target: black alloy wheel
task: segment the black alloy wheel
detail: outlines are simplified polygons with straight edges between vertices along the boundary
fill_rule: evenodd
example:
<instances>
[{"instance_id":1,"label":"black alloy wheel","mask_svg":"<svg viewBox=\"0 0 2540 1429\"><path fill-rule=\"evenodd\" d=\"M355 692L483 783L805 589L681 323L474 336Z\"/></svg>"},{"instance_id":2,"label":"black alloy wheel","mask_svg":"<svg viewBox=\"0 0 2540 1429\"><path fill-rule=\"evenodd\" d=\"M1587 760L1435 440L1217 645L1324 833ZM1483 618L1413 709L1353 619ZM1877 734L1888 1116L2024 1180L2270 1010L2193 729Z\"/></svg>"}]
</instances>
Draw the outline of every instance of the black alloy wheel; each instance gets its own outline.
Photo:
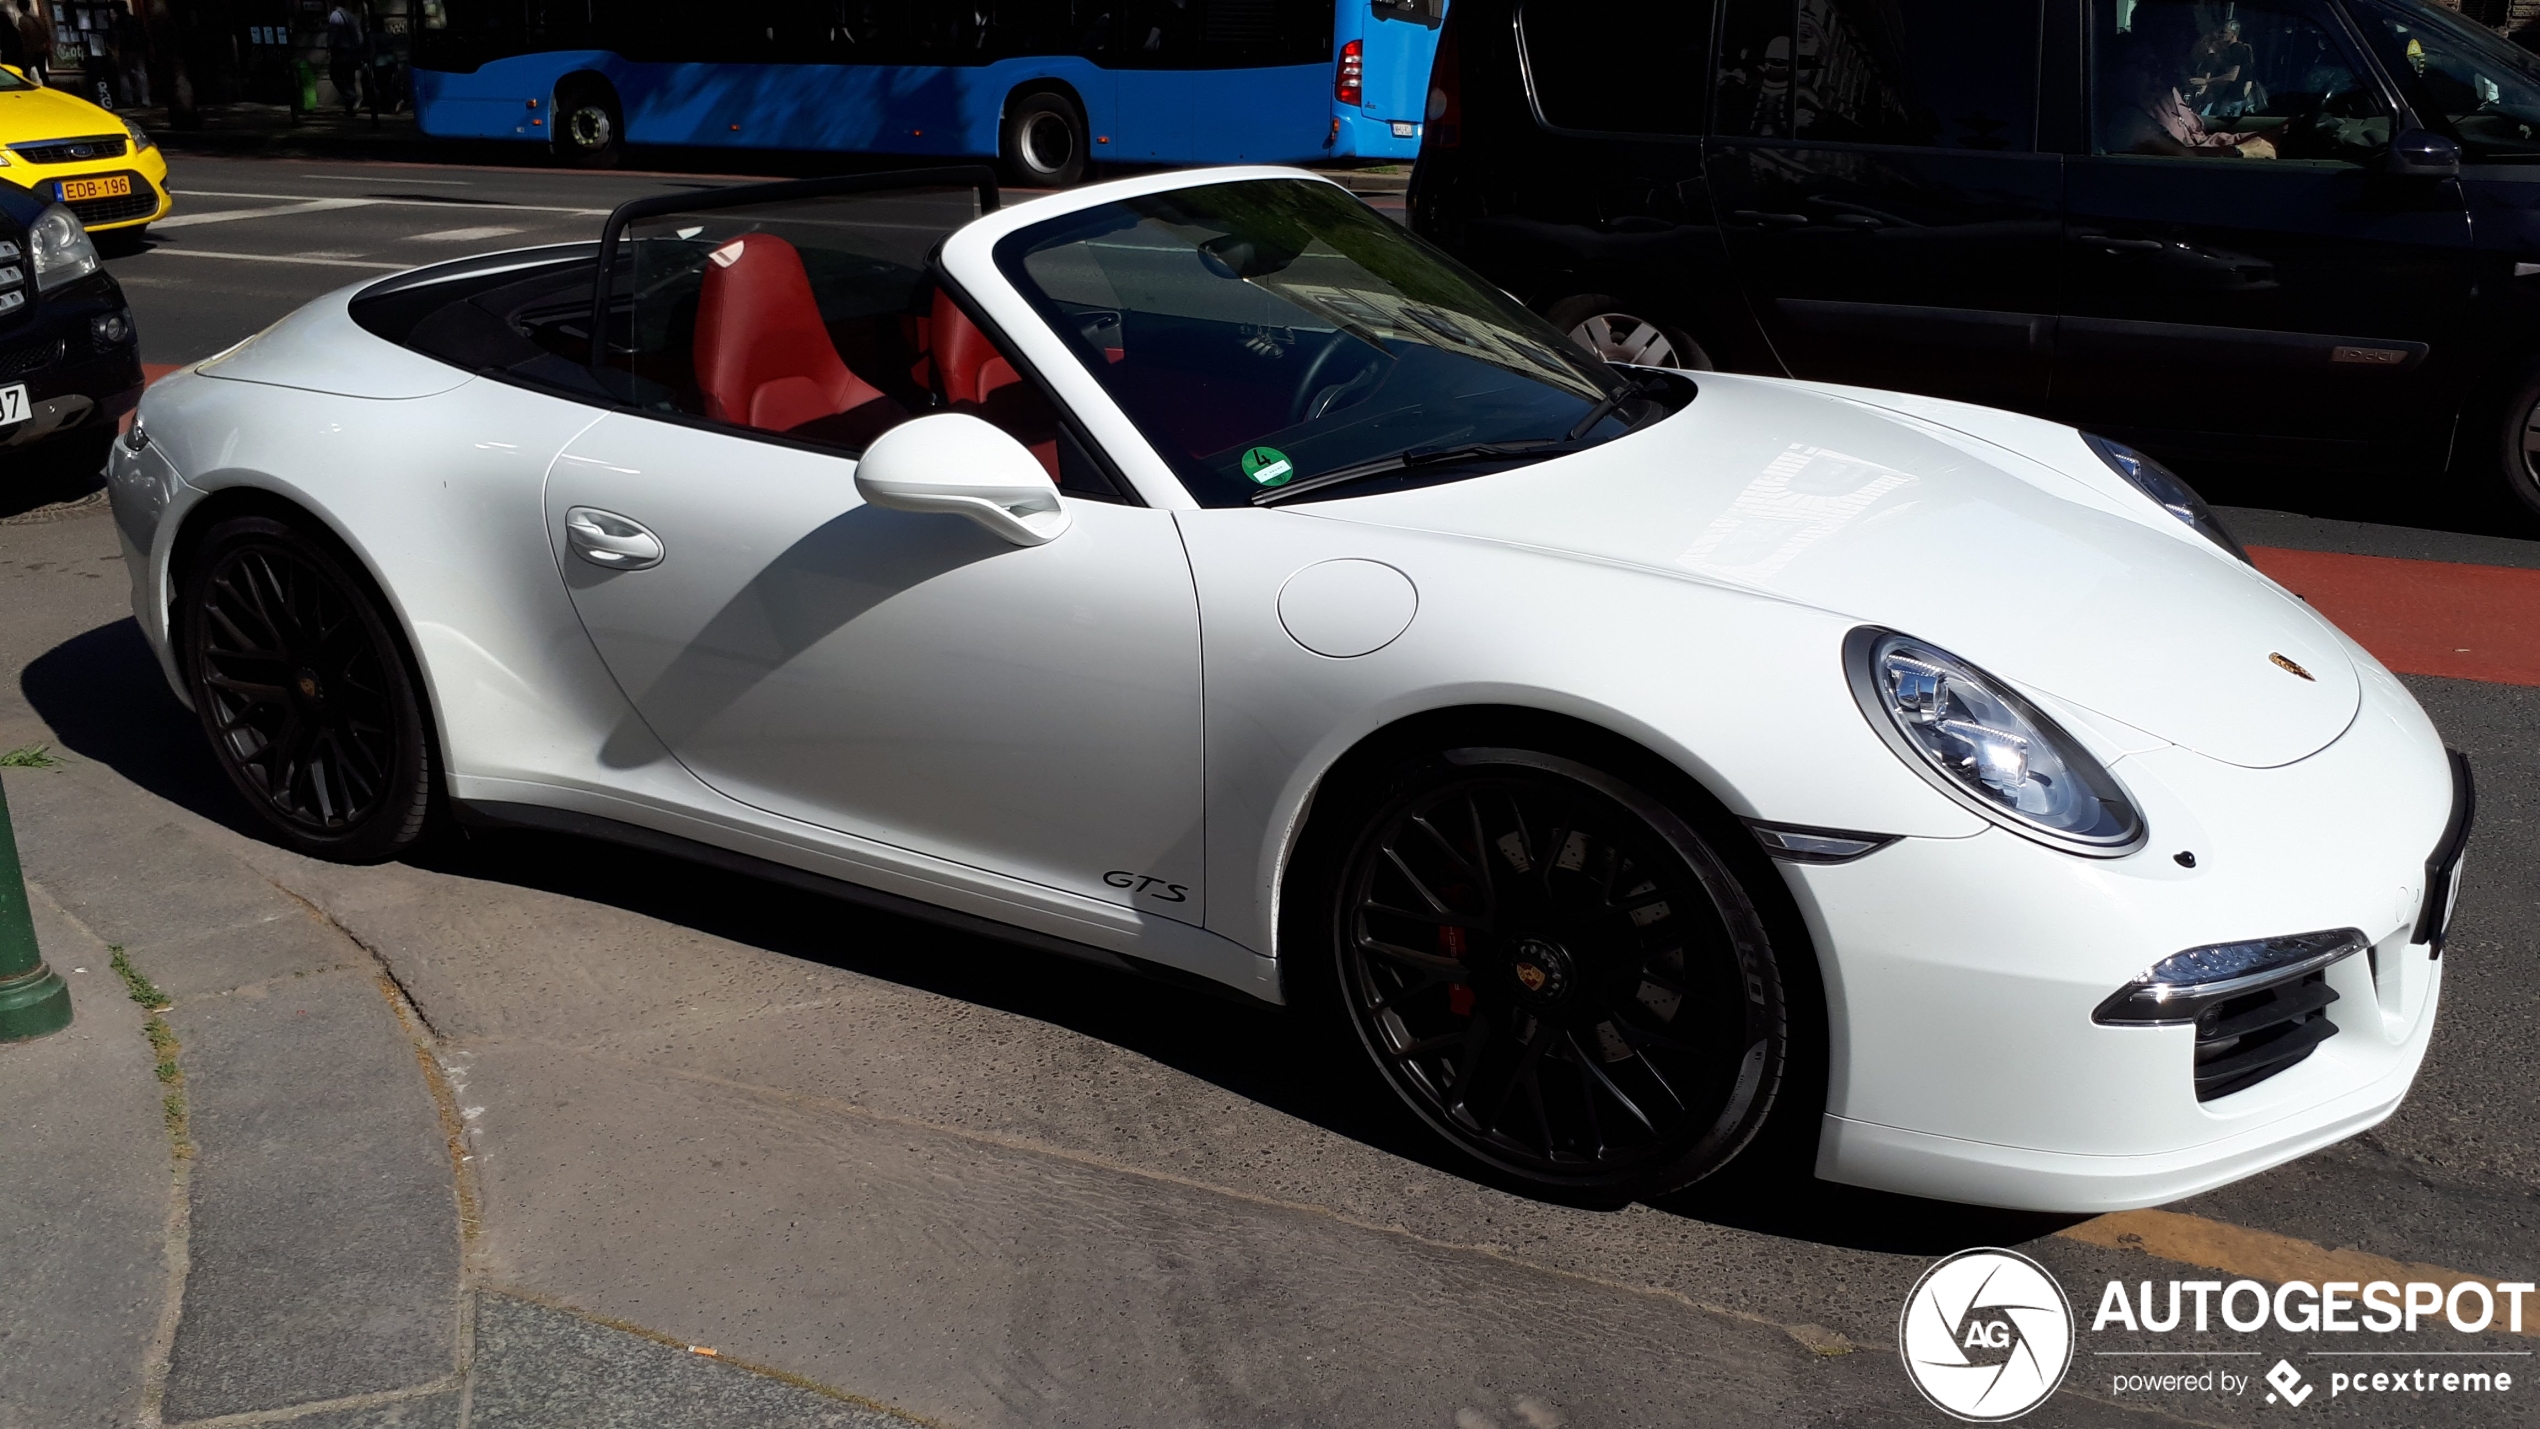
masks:
<instances>
[{"instance_id":1,"label":"black alloy wheel","mask_svg":"<svg viewBox=\"0 0 2540 1429\"><path fill-rule=\"evenodd\" d=\"M202 726L225 773L274 837L300 852L341 862L376 862L392 857L422 836L430 812L435 763L417 686L400 639L371 586L334 542L266 517L242 517L217 525L186 569L178 611L181 668Z\"/></svg>"},{"instance_id":2,"label":"black alloy wheel","mask_svg":"<svg viewBox=\"0 0 2540 1429\"><path fill-rule=\"evenodd\" d=\"M1075 105L1062 95L1042 90L1023 96L1009 104L1002 128L1000 154L1008 179L1017 186L1059 188L1073 185L1083 177L1088 161L1086 126Z\"/></svg>"},{"instance_id":3,"label":"black alloy wheel","mask_svg":"<svg viewBox=\"0 0 2540 1429\"><path fill-rule=\"evenodd\" d=\"M1638 305L1604 293L1577 294L1556 302L1545 311L1545 318L1593 355L1612 363L1702 371L1712 370L1713 364L1706 352L1686 332L1650 314Z\"/></svg>"},{"instance_id":4,"label":"black alloy wheel","mask_svg":"<svg viewBox=\"0 0 2540 1429\"><path fill-rule=\"evenodd\" d=\"M558 85L550 122L553 127L551 142L557 155L571 165L586 168L616 168L624 161L623 111L612 87L602 80L585 78Z\"/></svg>"},{"instance_id":5,"label":"black alloy wheel","mask_svg":"<svg viewBox=\"0 0 2540 1429\"><path fill-rule=\"evenodd\" d=\"M1534 1185L1559 1192L1646 1196L1683 1186L1724 1167L1757 1135L1774 1103L1790 1056L1785 992L1764 922L1734 875L1685 821L1633 786L1577 761L1522 749L1453 749L1398 775L1342 862L1331 928L1344 1013L1385 1082L1428 1125L1469 1156Z\"/></svg>"}]
</instances>

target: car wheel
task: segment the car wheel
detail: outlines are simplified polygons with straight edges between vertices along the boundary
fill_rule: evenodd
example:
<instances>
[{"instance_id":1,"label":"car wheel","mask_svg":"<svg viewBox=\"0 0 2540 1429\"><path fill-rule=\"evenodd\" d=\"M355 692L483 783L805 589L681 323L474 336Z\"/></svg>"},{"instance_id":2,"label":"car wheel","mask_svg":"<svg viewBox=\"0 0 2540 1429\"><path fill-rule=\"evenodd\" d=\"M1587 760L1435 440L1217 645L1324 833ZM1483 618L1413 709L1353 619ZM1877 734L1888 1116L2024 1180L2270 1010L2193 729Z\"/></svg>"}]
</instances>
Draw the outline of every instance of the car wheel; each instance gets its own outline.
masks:
<instances>
[{"instance_id":1,"label":"car wheel","mask_svg":"<svg viewBox=\"0 0 2540 1429\"><path fill-rule=\"evenodd\" d=\"M2540 516L2540 364L2527 371L2505 406L2497 453L2497 465L2506 485L2525 510Z\"/></svg>"},{"instance_id":2,"label":"car wheel","mask_svg":"<svg viewBox=\"0 0 2540 1429\"><path fill-rule=\"evenodd\" d=\"M227 519L209 532L182 579L179 612L181 671L217 760L267 830L284 845L313 856L349 863L379 862L397 854L423 835L431 808L435 761L418 687L399 634L370 582L333 540L263 516Z\"/></svg>"},{"instance_id":3,"label":"car wheel","mask_svg":"<svg viewBox=\"0 0 2540 1429\"><path fill-rule=\"evenodd\" d=\"M574 166L588 168L615 168L624 158L624 125L622 110L613 88L603 81L587 79L559 86L555 101L552 142L558 156Z\"/></svg>"},{"instance_id":4,"label":"car wheel","mask_svg":"<svg viewBox=\"0 0 2540 1429\"><path fill-rule=\"evenodd\" d=\"M1085 124L1074 105L1062 95L1044 91L1023 96L1009 107L1002 129L1000 155L1010 183L1027 187L1067 187L1079 181L1086 170L1087 150Z\"/></svg>"},{"instance_id":5,"label":"car wheel","mask_svg":"<svg viewBox=\"0 0 2540 1429\"><path fill-rule=\"evenodd\" d=\"M1689 335L1628 302L1605 294L1578 294L1553 304L1544 316L1587 350L1609 362L1704 371L1712 370L1712 360Z\"/></svg>"},{"instance_id":6,"label":"car wheel","mask_svg":"<svg viewBox=\"0 0 2540 1429\"><path fill-rule=\"evenodd\" d=\"M1558 1192L1645 1197L1686 1185L1728 1165L1764 1127L1790 1059L1784 984L1764 921L1737 878L1688 822L1632 782L1573 759L1520 748L1456 748L1400 769L1364 816L1334 879L1329 930L1341 1010L1383 1081L1423 1122L1468 1156L1535 1186Z\"/></svg>"}]
</instances>

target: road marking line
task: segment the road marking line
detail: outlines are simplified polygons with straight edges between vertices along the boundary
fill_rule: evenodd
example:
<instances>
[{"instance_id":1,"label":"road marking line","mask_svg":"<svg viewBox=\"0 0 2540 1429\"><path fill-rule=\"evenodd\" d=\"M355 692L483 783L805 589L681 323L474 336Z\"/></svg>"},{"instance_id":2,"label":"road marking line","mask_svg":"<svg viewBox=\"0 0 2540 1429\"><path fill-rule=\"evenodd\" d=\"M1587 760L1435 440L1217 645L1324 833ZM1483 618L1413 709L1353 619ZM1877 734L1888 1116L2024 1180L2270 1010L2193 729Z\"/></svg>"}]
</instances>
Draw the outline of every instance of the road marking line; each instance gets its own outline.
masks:
<instances>
[{"instance_id":1,"label":"road marking line","mask_svg":"<svg viewBox=\"0 0 2540 1429\"><path fill-rule=\"evenodd\" d=\"M2318 1284L2324 1281L2429 1281L2446 1286L2473 1281L2494 1292L2499 1280L2426 1264L2402 1262L2347 1248L2330 1248L2306 1240L2167 1210L2139 1210L2102 1215L2058 1232L2059 1237L2104 1248L2139 1252L2152 1257L2276 1284L2297 1280ZM2540 1324L2526 1317L2523 1337L2540 1336ZM2509 1334L2500 1306L2495 1332Z\"/></svg>"},{"instance_id":2,"label":"road marking line","mask_svg":"<svg viewBox=\"0 0 2540 1429\"><path fill-rule=\"evenodd\" d=\"M2523 686L2540 686L2540 570L2253 546L2250 555L2261 571L2301 596L2394 671Z\"/></svg>"},{"instance_id":3,"label":"road marking line","mask_svg":"<svg viewBox=\"0 0 2540 1429\"><path fill-rule=\"evenodd\" d=\"M403 271L416 265L407 263L360 261L334 258L292 255L229 252L217 250L160 247L150 250L153 255L189 256L244 261L327 266L383 271Z\"/></svg>"},{"instance_id":4,"label":"road marking line","mask_svg":"<svg viewBox=\"0 0 2540 1429\"><path fill-rule=\"evenodd\" d=\"M464 242L495 239L521 233L523 229L506 226L483 226L452 229L406 236L406 241L431 242Z\"/></svg>"},{"instance_id":5,"label":"road marking line","mask_svg":"<svg viewBox=\"0 0 2540 1429\"><path fill-rule=\"evenodd\" d=\"M380 175L349 175L303 174L295 177L309 181L381 182ZM435 186L473 186L472 181L436 180L400 177L398 182Z\"/></svg>"},{"instance_id":6,"label":"road marking line","mask_svg":"<svg viewBox=\"0 0 2540 1429\"><path fill-rule=\"evenodd\" d=\"M459 208L474 210L495 209L586 216L605 216L614 210L602 208L531 205L476 200L409 198L370 198L362 201L371 205L427 207L444 209ZM328 202L323 196L295 195L262 192L171 190L172 195L187 197L254 199L289 202Z\"/></svg>"},{"instance_id":7,"label":"road marking line","mask_svg":"<svg viewBox=\"0 0 2540 1429\"><path fill-rule=\"evenodd\" d=\"M348 209L370 206L378 201L365 198L338 199L317 199L295 204L269 208L219 211L183 214L159 220L151 226L154 232L190 226Z\"/></svg>"}]
</instances>

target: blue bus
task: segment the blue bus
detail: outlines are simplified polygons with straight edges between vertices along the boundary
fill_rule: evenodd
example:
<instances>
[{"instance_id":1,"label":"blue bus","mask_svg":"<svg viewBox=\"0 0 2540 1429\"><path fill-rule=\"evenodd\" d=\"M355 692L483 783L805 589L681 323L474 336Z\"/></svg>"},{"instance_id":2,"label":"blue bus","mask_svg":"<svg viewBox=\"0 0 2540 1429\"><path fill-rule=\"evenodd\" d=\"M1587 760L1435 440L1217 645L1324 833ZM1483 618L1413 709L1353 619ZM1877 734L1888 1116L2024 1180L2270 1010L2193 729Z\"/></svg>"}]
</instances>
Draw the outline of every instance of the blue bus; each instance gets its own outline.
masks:
<instances>
[{"instance_id":1,"label":"blue bus","mask_svg":"<svg viewBox=\"0 0 2540 1429\"><path fill-rule=\"evenodd\" d=\"M412 72L417 122L430 136L540 142L577 164L614 165L628 143L996 159L1015 183L1049 187L1075 182L1091 163L1157 164L1412 159L1418 148L1431 58L1448 0L737 0L421 0Z\"/></svg>"}]
</instances>

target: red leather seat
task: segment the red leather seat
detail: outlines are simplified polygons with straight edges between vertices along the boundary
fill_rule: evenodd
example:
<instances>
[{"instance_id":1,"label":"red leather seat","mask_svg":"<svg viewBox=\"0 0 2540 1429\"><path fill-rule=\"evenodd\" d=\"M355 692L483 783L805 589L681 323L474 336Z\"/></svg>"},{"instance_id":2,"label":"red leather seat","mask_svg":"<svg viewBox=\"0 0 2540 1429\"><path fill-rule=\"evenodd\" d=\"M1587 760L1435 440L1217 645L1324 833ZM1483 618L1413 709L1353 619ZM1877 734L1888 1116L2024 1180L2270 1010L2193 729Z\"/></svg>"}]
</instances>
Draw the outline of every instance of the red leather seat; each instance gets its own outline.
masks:
<instances>
[{"instance_id":1,"label":"red leather seat","mask_svg":"<svg viewBox=\"0 0 2540 1429\"><path fill-rule=\"evenodd\" d=\"M926 327L934 390L952 410L968 412L996 424L1025 444L1057 480L1057 415L1037 389L1023 382L1014 366L999 353L987 337L940 288L934 294Z\"/></svg>"},{"instance_id":2,"label":"red leather seat","mask_svg":"<svg viewBox=\"0 0 2540 1429\"><path fill-rule=\"evenodd\" d=\"M825 328L801 258L792 244L771 235L756 232L714 249L703 280L693 349L695 371L708 418L762 430L789 432L890 400L844 365Z\"/></svg>"}]
</instances>

